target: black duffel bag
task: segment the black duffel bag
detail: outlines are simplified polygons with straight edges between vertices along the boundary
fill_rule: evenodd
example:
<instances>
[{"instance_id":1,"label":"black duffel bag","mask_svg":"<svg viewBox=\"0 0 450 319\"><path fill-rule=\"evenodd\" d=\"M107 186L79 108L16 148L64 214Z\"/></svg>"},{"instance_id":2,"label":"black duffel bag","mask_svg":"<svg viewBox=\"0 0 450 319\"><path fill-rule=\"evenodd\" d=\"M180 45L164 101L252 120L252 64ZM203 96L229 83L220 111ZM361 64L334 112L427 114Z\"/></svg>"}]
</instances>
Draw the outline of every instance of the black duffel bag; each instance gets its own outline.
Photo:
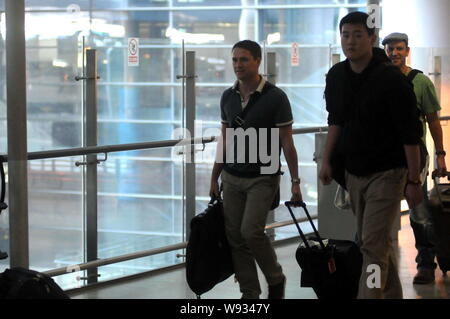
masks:
<instances>
[{"instance_id":1,"label":"black duffel bag","mask_svg":"<svg viewBox=\"0 0 450 319\"><path fill-rule=\"evenodd\" d=\"M225 233L223 210L223 204L221 200L212 198L205 211L193 217L190 223L190 234L186 250L186 276L187 282L192 291L200 298L200 295L210 290L217 284L225 280L234 273L231 252Z\"/></svg>"}]
</instances>

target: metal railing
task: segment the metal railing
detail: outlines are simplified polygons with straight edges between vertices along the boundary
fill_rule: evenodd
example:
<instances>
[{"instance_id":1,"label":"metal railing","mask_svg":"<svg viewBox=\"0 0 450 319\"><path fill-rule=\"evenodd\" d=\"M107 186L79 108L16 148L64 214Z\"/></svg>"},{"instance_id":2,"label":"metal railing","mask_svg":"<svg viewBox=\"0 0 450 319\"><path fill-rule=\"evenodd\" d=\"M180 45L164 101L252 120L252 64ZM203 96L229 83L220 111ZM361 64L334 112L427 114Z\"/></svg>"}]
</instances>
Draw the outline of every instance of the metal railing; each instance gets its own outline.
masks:
<instances>
[{"instance_id":1,"label":"metal railing","mask_svg":"<svg viewBox=\"0 0 450 319\"><path fill-rule=\"evenodd\" d=\"M31 152L27 154L27 160L47 159L74 156L82 156L90 154L107 154L113 152L118 152L162 148L186 145L194 145L212 143L217 141L218 137L215 136L205 137L186 139L171 140L152 142L114 145L97 146L36 152ZM51 276L57 276L67 274L76 271L94 269L98 267L130 260L161 254L186 248L188 242L183 242L178 244L142 251L99 260L96 260L80 264L72 265L50 270L43 272ZM329 127L313 127L309 128L294 129L292 134L305 134L326 132ZM292 225L294 222L291 220L272 223L266 226L266 230ZM307 218L301 218L296 221L301 222L307 221ZM4 160L7 161L9 156L3 155Z\"/></svg>"},{"instance_id":2,"label":"metal railing","mask_svg":"<svg viewBox=\"0 0 450 319\"><path fill-rule=\"evenodd\" d=\"M216 141L218 138L217 136L206 137L187 139L173 140L154 142L130 144L103 146L91 147L30 153L28 155L28 159L40 159L80 155L125 151L129 151L141 149L151 149L177 146L182 145L190 145L211 143ZM44 273L50 276L57 276L67 274L75 271L79 271L97 268L98 267L121 262L160 254L187 248L187 242L183 242L178 244L117 256L80 264L72 265L46 271ZM294 129L292 134L305 134L326 132L329 127L313 127L309 128ZM266 226L267 230L288 226L295 223L291 220L286 221L275 222ZM296 220L301 223L307 221L307 218L300 218Z\"/></svg>"}]
</instances>

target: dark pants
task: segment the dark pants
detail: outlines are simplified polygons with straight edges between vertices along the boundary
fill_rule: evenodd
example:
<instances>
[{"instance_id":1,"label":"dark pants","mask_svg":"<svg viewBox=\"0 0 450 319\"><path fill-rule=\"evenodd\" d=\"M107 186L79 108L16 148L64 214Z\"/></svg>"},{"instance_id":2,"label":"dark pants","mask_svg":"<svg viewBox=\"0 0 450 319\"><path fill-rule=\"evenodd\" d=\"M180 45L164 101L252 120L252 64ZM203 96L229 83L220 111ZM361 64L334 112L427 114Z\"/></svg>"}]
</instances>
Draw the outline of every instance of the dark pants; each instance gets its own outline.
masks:
<instances>
[{"instance_id":1,"label":"dark pants","mask_svg":"<svg viewBox=\"0 0 450 319\"><path fill-rule=\"evenodd\" d=\"M416 257L417 269L436 269L437 265L434 261L436 256L434 246L434 232L432 219L430 214L429 201L427 194L427 186L425 182L423 187L424 195L424 200L417 208L410 210L410 222L415 238L415 246L418 252Z\"/></svg>"}]
</instances>

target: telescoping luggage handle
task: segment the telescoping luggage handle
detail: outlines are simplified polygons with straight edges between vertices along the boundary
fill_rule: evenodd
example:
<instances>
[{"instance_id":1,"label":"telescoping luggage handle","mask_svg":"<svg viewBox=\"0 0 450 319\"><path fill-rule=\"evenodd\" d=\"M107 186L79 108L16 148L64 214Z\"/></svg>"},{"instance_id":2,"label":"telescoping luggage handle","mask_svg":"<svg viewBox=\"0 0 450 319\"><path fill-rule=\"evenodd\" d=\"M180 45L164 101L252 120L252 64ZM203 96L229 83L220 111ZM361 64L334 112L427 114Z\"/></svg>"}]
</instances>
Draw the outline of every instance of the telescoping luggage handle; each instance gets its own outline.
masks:
<instances>
[{"instance_id":1,"label":"telescoping luggage handle","mask_svg":"<svg viewBox=\"0 0 450 319\"><path fill-rule=\"evenodd\" d=\"M296 202L286 201L285 204L287 207L295 224L302 239L308 249L312 249L311 248L306 238L306 237L302 231L292 210L291 206L299 205L300 206L304 209L306 215L313 229L314 233L316 237L319 241L321 248L325 250L325 246L321 237L316 228L308 211L304 202Z\"/></svg>"},{"instance_id":2,"label":"telescoping luggage handle","mask_svg":"<svg viewBox=\"0 0 450 319\"><path fill-rule=\"evenodd\" d=\"M296 202L286 201L285 204L288 209L293 220L302 239L307 249L311 251L312 249L308 242L306 237L302 231L292 210L291 206L296 205L301 206L304 210L307 217L313 229L315 235L318 240L321 247L323 251L327 251L322 239L313 222L304 202ZM334 273L336 270L336 266L334 258L330 253L328 264L329 269L330 273Z\"/></svg>"},{"instance_id":3,"label":"telescoping luggage handle","mask_svg":"<svg viewBox=\"0 0 450 319\"><path fill-rule=\"evenodd\" d=\"M443 205L443 201L440 193L438 187L439 181L439 177L437 176L432 176L433 178L434 183L436 191L436 194L438 199L441 206ZM445 177L450 181L450 172L447 172Z\"/></svg>"}]
</instances>

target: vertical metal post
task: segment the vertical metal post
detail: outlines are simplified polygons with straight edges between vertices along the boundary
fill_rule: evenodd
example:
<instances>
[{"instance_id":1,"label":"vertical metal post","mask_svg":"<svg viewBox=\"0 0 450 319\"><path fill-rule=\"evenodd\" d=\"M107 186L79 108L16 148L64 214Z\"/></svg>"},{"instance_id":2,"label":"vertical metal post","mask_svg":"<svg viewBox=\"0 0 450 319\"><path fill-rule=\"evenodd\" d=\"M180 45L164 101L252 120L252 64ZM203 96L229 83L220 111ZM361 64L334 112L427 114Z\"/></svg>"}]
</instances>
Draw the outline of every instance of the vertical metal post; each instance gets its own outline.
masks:
<instances>
[{"instance_id":1,"label":"vertical metal post","mask_svg":"<svg viewBox=\"0 0 450 319\"><path fill-rule=\"evenodd\" d=\"M196 80L195 53L194 51L187 51L186 54L186 122L186 129L190 132L191 137L195 137L196 98L195 84ZM188 157L186 161L186 167L185 171L186 175L185 181L186 185L186 239L188 239L190 234L190 229L188 226L191 219L195 216L196 206L196 188L195 149L195 145L192 145L186 155Z\"/></svg>"},{"instance_id":2,"label":"vertical metal post","mask_svg":"<svg viewBox=\"0 0 450 319\"><path fill-rule=\"evenodd\" d=\"M340 55L341 54L332 54L331 60L332 66L333 66L338 63L339 63L341 58Z\"/></svg>"},{"instance_id":3,"label":"vertical metal post","mask_svg":"<svg viewBox=\"0 0 450 319\"><path fill-rule=\"evenodd\" d=\"M276 53L274 52L267 52L265 58L265 63L267 72L266 77L267 81L275 85L276 83L277 78L276 61ZM267 224L270 224L275 222L275 210L271 210L268 214L267 219ZM275 238L275 228L274 230L273 228L266 231L267 236L272 240L276 239Z\"/></svg>"},{"instance_id":4,"label":"vertical metal post","mask_svg":"<svg viewBox=\"0 0 450 319\"><path fill-rule=\"evenodd\" d=\"M276 83L277 78L276 61L276 53L274 52L268 52L267 51L266 56L267 73L266 75L267 81L275 85Z\"/></svg>"},{"instance_id":5,"label":"vertical metal post","mask_svg":"<svg viewBox=\"0 0 450 319\"><path fill-rule=\"evenodd\" d=\"M97 260L98 258L98 244L97 221L97 155L87 155L86 160L87 164L86 177L86 256L87 262ZM86 57L86 132L86 146L97 146L97 57L96 50L86 50ZM97 282L98 271L97 268L87 270L88 284Z\"/></svg>"},{"instance_id":6,"label":"vertical metal post","mask_svg":"<svg viewBox=\"0 0 450 319\"><path fill-rule=\"evenodd\" d=\"M433 67L433 73L430 73L430 75L433 75L434 79L434 83L438 100L440 103L441 101L441 97L442 77L442 57L440 56L434 56Z\"/></svg>"},{"instance_id":7,"label":"vertical metal post","mask_svg":"<svg viewBox=\"0 0 450 319\"><path fill-rule=\"evenodd\" d=\"M27 172L27 135L26 82L25 31L24 27L25 13L24 0L6 0L6 61L7 83L7 116L8 150L9 196L10 251L10 266L29 268L29 241L28 218L28 195Z\"/></svg>"}]
</instances>

